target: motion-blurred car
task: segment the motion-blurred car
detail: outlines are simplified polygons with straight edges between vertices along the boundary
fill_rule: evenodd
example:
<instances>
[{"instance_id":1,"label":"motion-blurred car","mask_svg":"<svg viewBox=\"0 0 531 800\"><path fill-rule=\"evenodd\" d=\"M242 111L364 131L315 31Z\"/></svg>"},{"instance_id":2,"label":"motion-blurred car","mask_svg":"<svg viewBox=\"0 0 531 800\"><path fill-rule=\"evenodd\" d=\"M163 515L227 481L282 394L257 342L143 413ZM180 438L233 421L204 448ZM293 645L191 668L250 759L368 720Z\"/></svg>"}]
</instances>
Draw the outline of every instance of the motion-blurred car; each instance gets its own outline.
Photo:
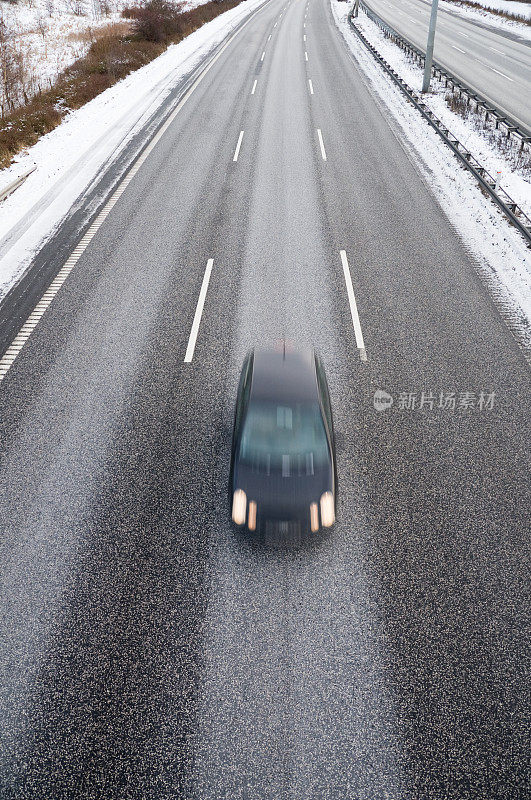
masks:
<instances>
[{"instance_id":1,"label":"motion-blurred car","mask_svg":"<svg viewBox=\"0 0 531 800\"><path fill-rule=\"evenodd\" d=\"M329 393L323 365L314 350L290 351L284 346L277 350L254 350L249 353L244 362L239 383L234 424L229 491L232 519L236 525L254 532L291 534L314 533L322 527L329 528L335 521L336 497L336 470L333 425Z\"/></svg>"}]
</instances>

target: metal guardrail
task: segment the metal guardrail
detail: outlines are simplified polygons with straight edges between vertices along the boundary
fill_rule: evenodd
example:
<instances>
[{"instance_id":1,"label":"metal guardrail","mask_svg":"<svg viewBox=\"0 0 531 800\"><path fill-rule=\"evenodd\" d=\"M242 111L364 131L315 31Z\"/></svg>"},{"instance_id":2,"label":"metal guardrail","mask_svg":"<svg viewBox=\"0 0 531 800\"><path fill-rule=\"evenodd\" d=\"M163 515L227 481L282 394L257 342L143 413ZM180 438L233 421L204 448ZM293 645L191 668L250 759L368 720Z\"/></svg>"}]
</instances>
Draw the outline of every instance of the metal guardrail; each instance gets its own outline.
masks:
<instances>
[{"instance_id":1,"label":"metal guardrail","mask_svg":"<svg viewBox=\"0 0 531 800\"><path fill-rule=\"evenodd\" d=\"M518 124L500 109L495 107L492 103L475 90L459 79L440 64L434 60L431 69L431 74L435 77L444 82L445 87L450 87L453 91L457 90L459 97L465 96L467 104L471 102L475 103L477 112L481 108L485 115L485 121L492 120L496 129L503 127L507 133L507 138L511 137L519 141L521 150L524 146L531 149L531 132ZM424 66L425 58L425 53L413 44L384 20L362 0L360 0L360 6L369 18L383 30L384 34L415 59L419 65Z\"/></svg>"},{"instance_id":2,"label":"metal guardrail","mask_svg":"<svg viewBox=\"0 0 531 800\"><path fill-rule=\"evenodd\" d=\"M351 27L361 41L383 68L402 92L453 152L465 168L475 177L483 191L488 195L523 236L526 242L527 246L531 248L531 220L508 194L501 187L497 187L495 179L435 115L422 100L422 95L411 88L386 61L353 22L353 18L349 12L348 20Z\"/></svg>"},{"instance_id":3,"label":"metal guardrail","mask_svg":"<svg viewBox=\"0 0 531 800\"><path fill-rule=\"evenodd\" d=\"M38 168L35 166L28 170L0 191L0 203L4 200L18 188L27 178L31 174Z\"/></svg>"}]
</instances>

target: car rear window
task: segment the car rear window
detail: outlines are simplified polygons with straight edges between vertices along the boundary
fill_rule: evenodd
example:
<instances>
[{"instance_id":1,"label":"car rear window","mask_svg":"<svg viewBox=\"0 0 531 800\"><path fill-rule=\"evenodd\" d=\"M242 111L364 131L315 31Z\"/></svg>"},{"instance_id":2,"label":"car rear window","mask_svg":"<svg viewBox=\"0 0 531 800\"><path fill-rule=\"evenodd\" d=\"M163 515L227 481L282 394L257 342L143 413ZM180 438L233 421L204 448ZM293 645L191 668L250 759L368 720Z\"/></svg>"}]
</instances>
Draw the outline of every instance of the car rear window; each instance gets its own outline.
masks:
<instances>
[{"instance_id":1,"label":"car rear window","mask_svg":"<svg viewBox=\"0 0 531 800\"><path fill-rule=\"evenodd\" d=\"M312 475L316 469L329 461L328 445L320 408L317 403L305 404L279 404L272 402L255 403L250 405L244 424L239 453L240 461L256 471L267 474L280 473L285 477Z\"/></svg>"}]
</instances>

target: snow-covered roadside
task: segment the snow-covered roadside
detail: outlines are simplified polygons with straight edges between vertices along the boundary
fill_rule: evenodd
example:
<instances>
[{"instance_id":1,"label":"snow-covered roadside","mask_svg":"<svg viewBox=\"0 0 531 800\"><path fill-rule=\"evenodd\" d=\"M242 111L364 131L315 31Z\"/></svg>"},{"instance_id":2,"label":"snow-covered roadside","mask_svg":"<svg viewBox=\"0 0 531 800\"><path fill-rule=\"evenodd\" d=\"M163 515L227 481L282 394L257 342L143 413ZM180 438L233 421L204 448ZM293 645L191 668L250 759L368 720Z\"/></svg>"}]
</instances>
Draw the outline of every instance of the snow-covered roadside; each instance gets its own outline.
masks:
<instances>
[{"instance_id":1,"label":"snow-covered roadside","mask_svg":"<svg viewBox=\"0 0 531 800\"><path fill-rule=\"evenodd\" d=\"M531 254L519 233L510 226L498 210L484 198L472 176L460 167L449 149L444 146L436 133L408 102L351 30L347 18L349 6L337 0L330 0L334 17L373 93L400 129L399 138L438 200L443 210L474 259L482 276L499 305L510 314L512 327L517 331L522 344L531 347Z\"/></svg>"},{"instance_id":2,"label":"snow-covered roadside","mask_svg":"<svg viewBox=\"0 0 531 800\"><path fill-rule=\"evenodd\" d=\"M476 0L480 5L484 7L484 10L475 8L459 3L459 0L440 0L440 7L453 11L461 15L490 25L497 26L504 28L509 28L516 32L520 33L527 38L531 38L531 34L529 26L522 22L515 20L511 20L489 12L489 9L499 10L520 16L527 20L531 19L531 4L520 2L508 2L508 0Z\"/></svg>"},{"instance_id":3,"label":"snow-covered roadside","mask_svg":"<svg viewBox=\"0 0 531 800\"><path fill-rule=\"evenodd\" d=\"M423 99L427 106L448 128L451 132L480 162L493 175L501 172L500 185L527 214L531 217L531 171L511 167L510 162L489 141L489 130L484 130L474 123L473 117L466 119L449 108L444 99L448 91L434 79L432 83L432 93L424 95ZM357 26L385 59L415 91L420 92L422 87L423 71L405 52L385 36L379 27L361 11L356 21Z\"/></svg>"},{"instance_id":4,"label":"snow-covered roadside","mask_svg":"<svg viewBox=\"0 0 531 800\"><path fill-rule=\"evenodd\" d=\"M152 115L183 76L189 72L252 11L263 4L265 0L247 0L203 26L178 44L170 46L166 52L143 68L134 72L67 117L56 129L44 136L25 154L21 154L10 168L0 172L0 189L34 165L38 167L19 189L0 205L0 300L25 270L38 250L57 228L81 194L89 187L104 165L117 156Z\"/></svg>"},{"instance_id":5,"label":"snow-covered roadside","mask_svg":"<svg viewBox=\"0 0 531 800\"><path fill-rule=\"evenodd\" d=\"M527 2L520 2L517 0L473 0L486 9L493 9L503 11L528 18L531 18L531 4ZM450 0L453 2L459 2L459 0Z\"/></svg>"}]
</instances>

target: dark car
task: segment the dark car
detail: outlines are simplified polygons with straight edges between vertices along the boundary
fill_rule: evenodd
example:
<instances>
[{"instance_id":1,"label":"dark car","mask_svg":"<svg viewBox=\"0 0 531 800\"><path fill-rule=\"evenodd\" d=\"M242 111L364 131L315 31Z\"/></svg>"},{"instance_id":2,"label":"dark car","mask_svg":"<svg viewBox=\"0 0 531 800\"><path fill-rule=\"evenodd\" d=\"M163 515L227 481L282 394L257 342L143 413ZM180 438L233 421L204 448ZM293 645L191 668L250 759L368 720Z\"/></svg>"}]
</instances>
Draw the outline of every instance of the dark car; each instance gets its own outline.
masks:
<instances>
[{"instance_id":1,"label":"dark car","mask_svg":"<svg viewBox=\"0 0 531 800\"><path fill-rule=\"evenodd\" d=\"M239 384L234 424L229 491L232 519L237 526L245 526L251 531L270 533L278 531L287 535L318 531L321 526L328 528L335 522L336 490L336 473L333 425L328 386L321 361L313 350L288 350L284 346L276 350L255 350L250 352L244 361Z\"/></svg>"}]
</instances>

